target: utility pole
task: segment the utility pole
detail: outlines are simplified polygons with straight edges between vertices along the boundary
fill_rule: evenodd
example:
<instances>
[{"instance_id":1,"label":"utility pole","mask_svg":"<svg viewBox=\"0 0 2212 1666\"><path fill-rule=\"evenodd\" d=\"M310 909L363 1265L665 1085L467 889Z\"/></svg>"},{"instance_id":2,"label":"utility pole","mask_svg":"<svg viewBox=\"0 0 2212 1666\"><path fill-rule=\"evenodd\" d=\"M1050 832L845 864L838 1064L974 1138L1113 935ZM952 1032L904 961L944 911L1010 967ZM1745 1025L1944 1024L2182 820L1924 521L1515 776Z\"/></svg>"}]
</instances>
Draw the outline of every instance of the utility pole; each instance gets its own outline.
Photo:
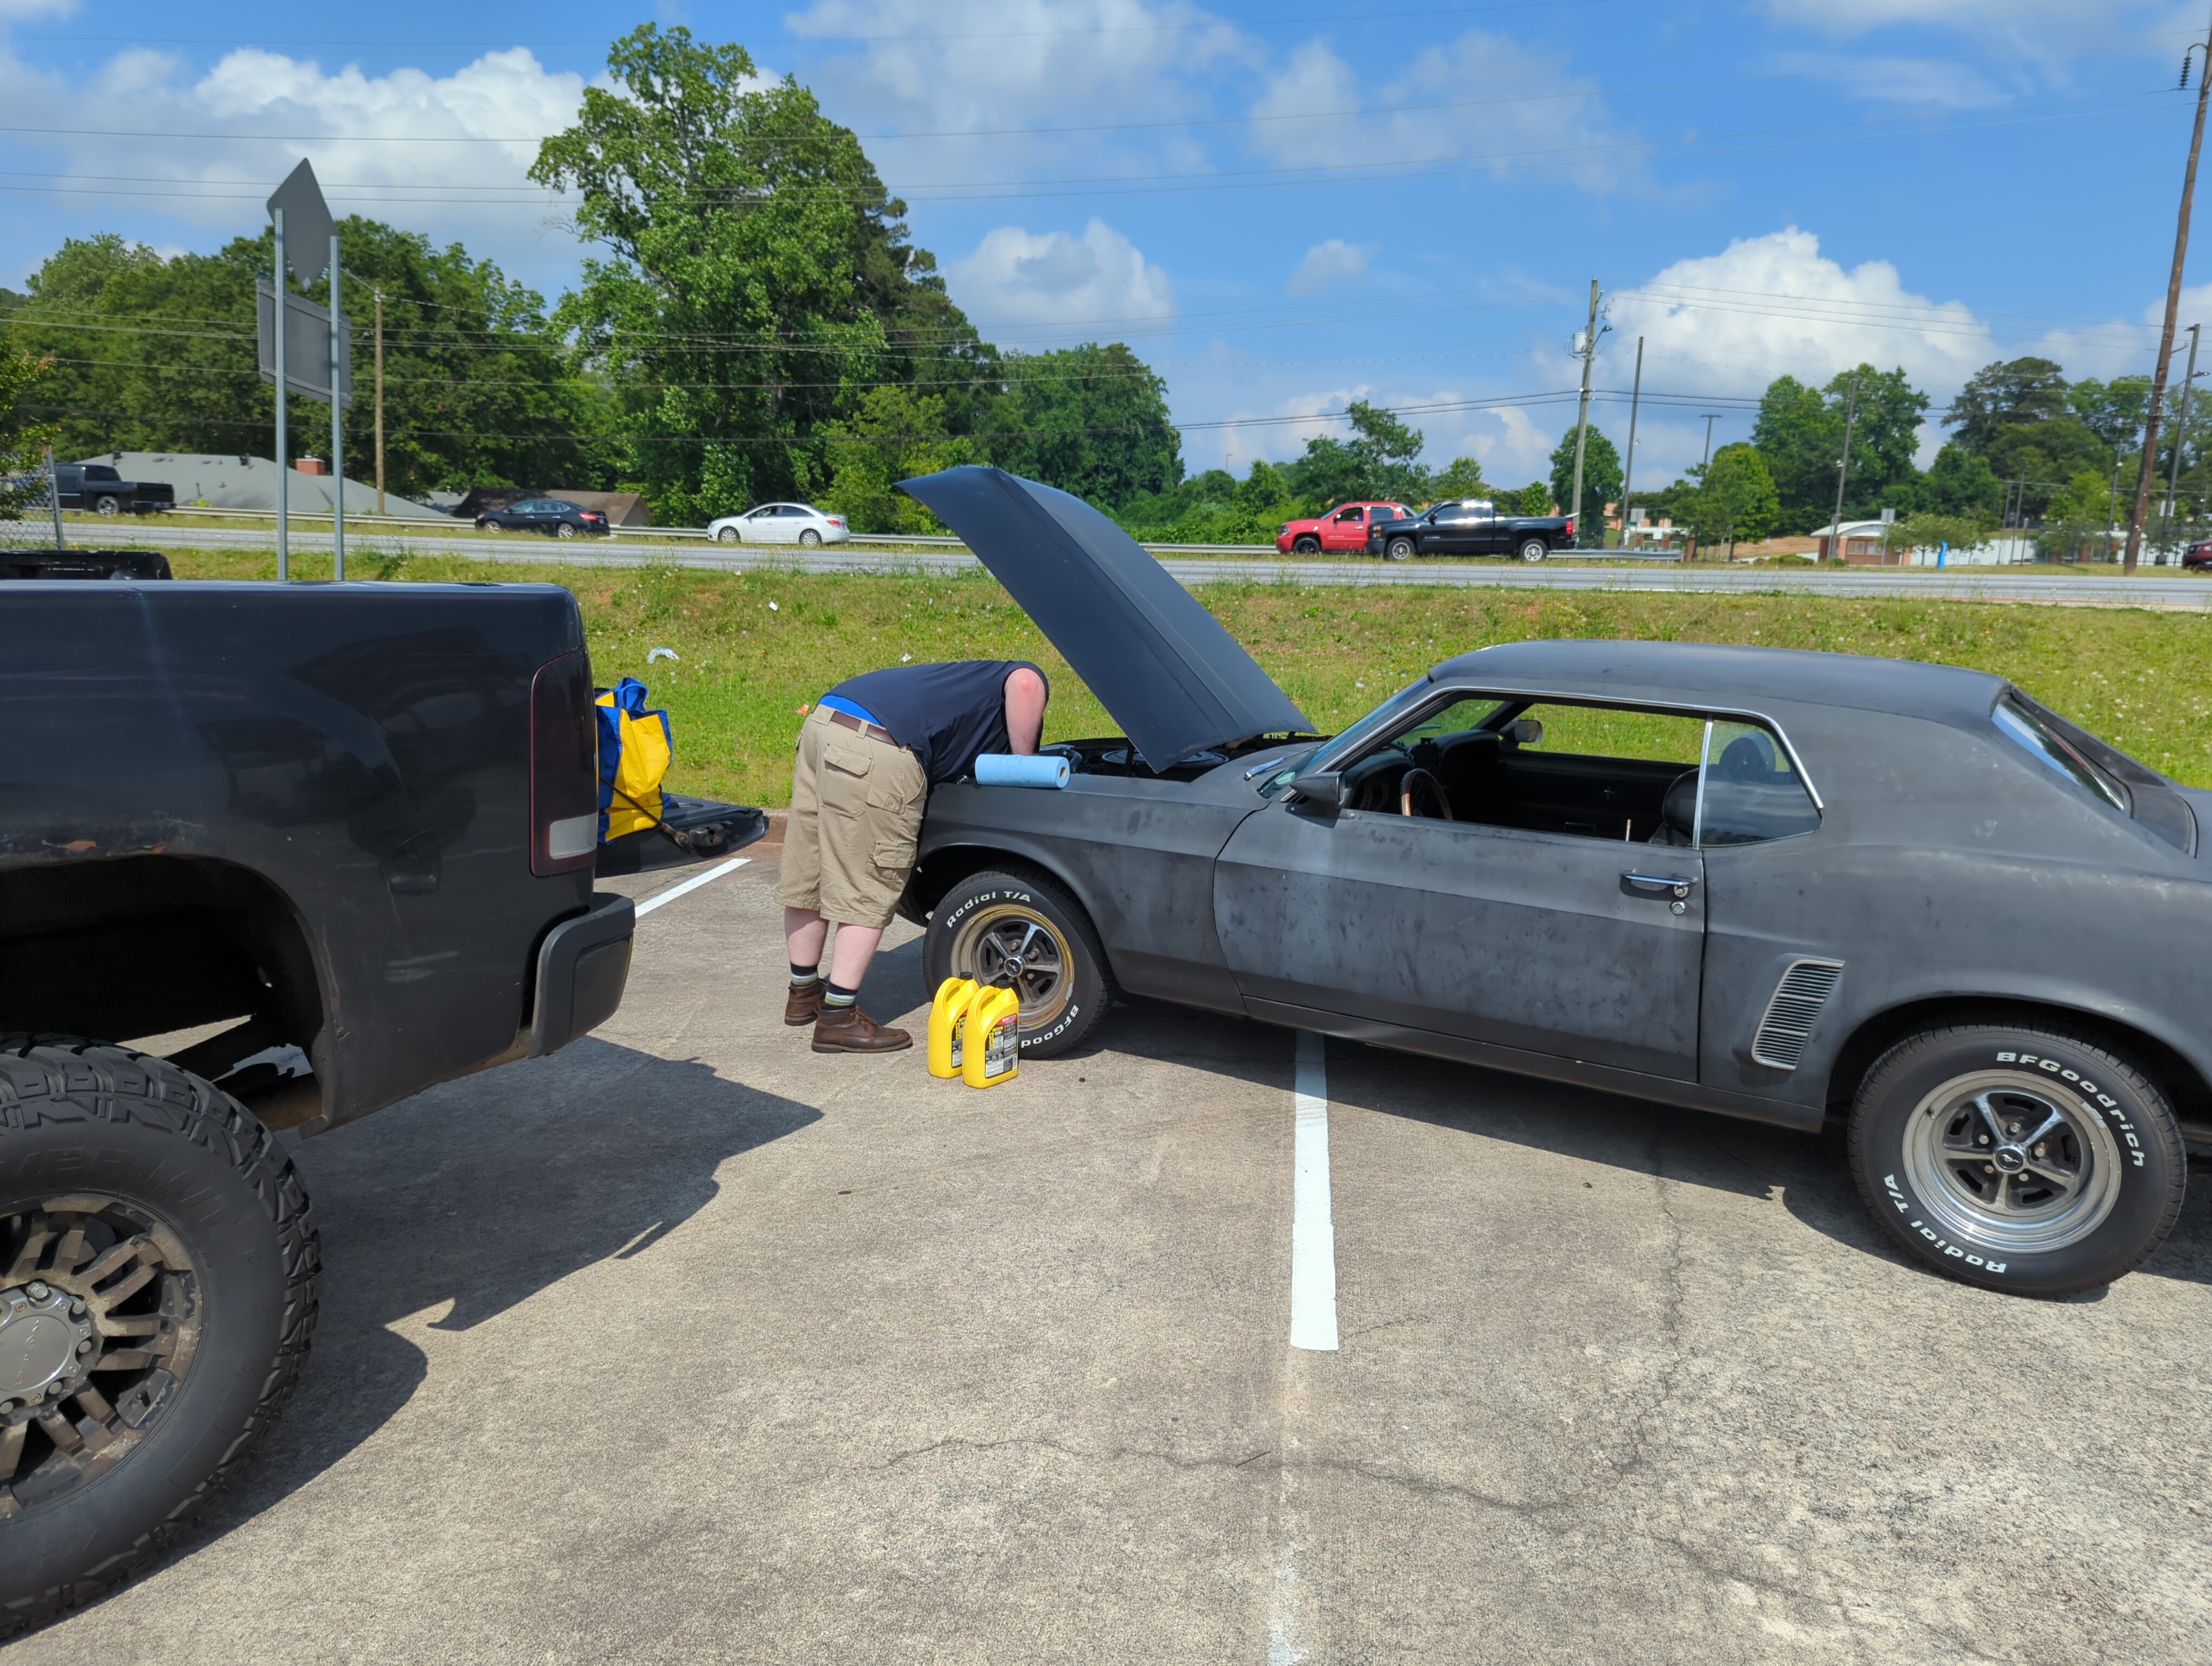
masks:
<instances>
[{"instance_id":1,"label":"utility pole","mask_svg":"<svg viewBox=\"0 0 2212 1666\"><path fill-rule=\"evenodd\" d=\"M1576 547L1581 547L1583 530L1580 523L1585 455L1593 365L1600 332L1598 319L1600 300L1599 280L1592 278L1588 328L1578 337L1576 350L1583 358L1578 422L1573 477L1573 499L1567 509L1568 515L1577 517ZM1600 526L1599 548L1603 546L1603 527Z\"/></svg>"},{"instance_id":2,"label":"utility pole","mask_svg":"<svg viewBox=\"0 0 2212 1666\"><path fill-rule=\"evenodd\" d=\"M1699 472L1701 478L1709 466L1711 454L1712 424L1720 413L1699 413L1706 423L1705 453L1701 462Z\"/></svg>"},{"instance_id":3,"label":"utility pole","mask_svg":"<svg viewBox=\"0 0 2212 1666\"><path fill-rule=\"evenodd\" d=\"M1856 392L1859 381L1859 374L1854 371L1847 404L1847 416L1838 477L1835 509L1831 534L1831 556L1840 559L1843 554L1840 531L1840 520L1848 473L1849 452L1855 425Z\"/></svg>"},{"instance_id":4,"label":"utility pole","mask_svg":"<svg viewBox=\"0 0 2212 1666\"><path fill-rule=\"evenodd\" d=\"M1629 542L1631 490L1640 397L1641 365L1644 354L1644 337L1639 337L1638 341L1636 367L1632 397L1632 418L1624 465L1624 478L1621 494L1622 547L1626 550Z\"/></svg>"},{"instance_id":5,"label":"utility pole","mask_svg":"<svg viewBox=\"0 0 2212 1666\"><path fill-rule=\"evenodd\" d=\"M2154 475L2158 434L2173 340L2188 241L2193 193L2205 125L2208 94L2212 94L2212 65L2202 75L2178 218L2175 247L2147 420L2137 489L2124 559L2124 569L2131 575L2137 567L2151 483ZM2185 52L2180 85L2185 89L2192 56L2202 51L2212 57L2212 40L2191 43Z\"/></svg>"},{"instance_id":6,"label":"utility pole","mask_svg":"<svg viewBox=\"0 0 2212 1666\"><path fill-rule=\"evenodd\" d=\"M384 372L383 298L380 290L374 294L374 455L377 515L381 518L385 514L386 475L384 404L385 376Z\"/></svg>"},{"instance_id":7,"label":"utility pole","mask_svg":"<svg viewBox=\"0 0 2212 1666\"><path fill-rule=\"evenodd\" d=\"M2165 518L2168 525L2168 538L2172 537L2171 524L2175 516L2178 497L2178 479L2185 438L2192 385L2197 374L2196 364L2201 325L2193 323L2188 329L2191 338L2185 374L2178 404Z\"/></svg>"}]
</instances>

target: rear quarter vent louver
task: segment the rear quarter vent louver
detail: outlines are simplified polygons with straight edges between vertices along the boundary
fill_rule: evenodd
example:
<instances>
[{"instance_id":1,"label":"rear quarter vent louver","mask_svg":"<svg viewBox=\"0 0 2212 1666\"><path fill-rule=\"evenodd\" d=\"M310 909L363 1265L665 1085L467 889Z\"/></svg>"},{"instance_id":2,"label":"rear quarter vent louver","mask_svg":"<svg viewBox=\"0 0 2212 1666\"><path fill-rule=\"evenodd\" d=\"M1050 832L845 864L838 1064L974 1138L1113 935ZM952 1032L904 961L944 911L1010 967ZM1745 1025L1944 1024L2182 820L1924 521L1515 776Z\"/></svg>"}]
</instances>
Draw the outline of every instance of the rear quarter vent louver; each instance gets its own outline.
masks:
<instances>
[{"instance_id":1,"label":"rear quarter vent louver","mask_svg":"<svg viewBox=\"0 0 2212 1666\"><path fill-rule=\"evenodd\" d=\"M1806 958L1796 960L1785 970L1766 1006L1752 1047L1752 1059L1763 1066L1793 1071L1801 1061L1804 1048L1824 1006L1836 987L1844 967L1841 962Z\"/></svg>"}]
</instances>

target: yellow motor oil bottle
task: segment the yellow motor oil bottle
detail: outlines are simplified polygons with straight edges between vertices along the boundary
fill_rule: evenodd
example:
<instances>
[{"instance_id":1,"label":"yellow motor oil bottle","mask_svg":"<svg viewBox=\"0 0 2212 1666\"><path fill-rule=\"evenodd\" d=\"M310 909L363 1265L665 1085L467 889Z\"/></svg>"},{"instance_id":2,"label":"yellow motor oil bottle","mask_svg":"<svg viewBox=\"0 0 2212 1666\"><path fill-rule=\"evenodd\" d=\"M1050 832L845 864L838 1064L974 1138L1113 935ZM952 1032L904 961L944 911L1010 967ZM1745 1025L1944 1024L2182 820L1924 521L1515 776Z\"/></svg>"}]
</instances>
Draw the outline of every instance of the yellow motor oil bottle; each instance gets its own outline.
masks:
<instances>
[{"instance_id":1,"label":"yellow motor oil bottle","mask_svg":"<svg viewBox=\"0 0 2212 1666\"><path fill-rule=\"evenodd\" d=\"M927 1037L927 1068L932 1075L943 1079L956 1079L963 1076L963 1029L967 1008L984 986L971 978L949 977L940 984L933 1001Z\"/></svg>"},{"instance_id":2,"label":"yellow motor oil bottle","mask_svg":"<svg viewBox=\"0 0 2212 1666\"><path fill-rule=\"evenodd\" d=\"M987 1087L1012 1078L1018 1073L1019 993L1011 988L985 987L969 1004L966 1014L963 1066L963 1078L971 1087Z\"/></svg>"}]
</instances>

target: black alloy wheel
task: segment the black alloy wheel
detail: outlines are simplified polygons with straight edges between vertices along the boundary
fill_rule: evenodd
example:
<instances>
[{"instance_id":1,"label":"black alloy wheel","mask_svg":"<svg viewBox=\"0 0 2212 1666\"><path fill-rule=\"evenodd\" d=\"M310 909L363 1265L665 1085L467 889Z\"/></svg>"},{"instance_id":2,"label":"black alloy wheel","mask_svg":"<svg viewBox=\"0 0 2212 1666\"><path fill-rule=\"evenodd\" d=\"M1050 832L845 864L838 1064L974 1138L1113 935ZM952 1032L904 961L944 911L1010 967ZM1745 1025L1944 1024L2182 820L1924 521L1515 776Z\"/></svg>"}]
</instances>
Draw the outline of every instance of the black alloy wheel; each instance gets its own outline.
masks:
<instances>
[{"instance_id":1,"label":"black alloy wheel","mask_svg":"<svg viewBox=\"0 0 2212 1666\"><path fill-rule=\"evenodd\" d=\"M1090 1037L1110 1005L1111 987L1103 949L1089 920L1079 904L1057 884L1030 873L986 870L957 884L942 897L929 917L923 950L927 985L933 994L948 976L960 976L1017 988L1020 993L1019 1044L1021 1059L1048 1059L1073 1050Z\"/></svg>"},{"instance_id":2,"label":"black alloy wheel","mask_svg":"<svg viewBox=\"0 0 2212 1666\"><path fill-rule=\"evenodd\" d=\"M147 1569L181 1535L265 1437L295 1383L316 1315L320 1260L308 1203L284 1148L234 1098L164 1061L112 1046L21 1035L0 1038L0 1638L47 1620Z\"/></svg>"},{"instance_id":3,"label":"black alloy wheel","mask_svg":"<svg viewBox=\"0 0 2212 1666\"><path fill-rule=\"evenodd\" d=\"M1916 1261L1966 1281L2008 1293L2056 1298L2106 1284L2139 1266L2170 1232L2183 1204L2186 1164L2179 1129L2161 1091L2145 1073L2116 1050L2042 1025L1993 1023L1929 1028L1902 1040L1877 1061L1857 1091L1848 1128L1851 1167L1863 1196L1884 1232Z\"/></svg>"},{"instance_id":4,"label":"black alloy wheel","mask_svg":"<svg viewBox=\"0 0 2212 1666\"><path fill-rule=\"evenodd\" d=\"M1293 542L1293 553L1309 556L1320 554L1322 548L1318 538L1312 534L1299 535Z\"/></svg>"}]
</instances>

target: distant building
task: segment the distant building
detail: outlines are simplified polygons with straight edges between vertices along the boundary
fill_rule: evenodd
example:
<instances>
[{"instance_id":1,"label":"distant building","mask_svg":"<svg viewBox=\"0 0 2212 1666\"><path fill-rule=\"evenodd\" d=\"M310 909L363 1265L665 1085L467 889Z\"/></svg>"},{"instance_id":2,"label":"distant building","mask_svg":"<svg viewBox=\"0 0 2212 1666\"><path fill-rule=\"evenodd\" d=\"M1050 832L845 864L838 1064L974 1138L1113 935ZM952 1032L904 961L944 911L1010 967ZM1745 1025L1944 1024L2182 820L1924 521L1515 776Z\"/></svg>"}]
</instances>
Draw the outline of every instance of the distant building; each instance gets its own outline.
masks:
<instances>
[{"instance_id":1,"label":"distant building","mask_svg":"<svg viewBox=\"0 0 2212 1666\"><path fill-rule=\"evenodd\" d=\"M251 455L108 452L76 460L113 465L125 479L164 481L174 487L176 511L194 509L275 511L276 472L272 460ZM289 508L304 514L329 513L334 482L320 459L305 458L289 473ZM344 504L348 515L374 514L377 506L374 484L349 477L345 481ZM384 514L408 520L443 519L434 508L386 491Z\"/></svg>"},{"instance_id":2,"label":"distant building","mask_svg":"<svg viewBox=\"0 0 2212 1666\"><path fill-rule=\"evenodd\" d=\"M1906 564L1908 551L1901 544L1892 549L1885 545L1885 538L1893 531L1889 524L1877 520L1844 522L1823 528L1815 535L1816 554L1823 560L1839 556L1846 562L1860 564Z\"/></svg>"}]
</instances>

